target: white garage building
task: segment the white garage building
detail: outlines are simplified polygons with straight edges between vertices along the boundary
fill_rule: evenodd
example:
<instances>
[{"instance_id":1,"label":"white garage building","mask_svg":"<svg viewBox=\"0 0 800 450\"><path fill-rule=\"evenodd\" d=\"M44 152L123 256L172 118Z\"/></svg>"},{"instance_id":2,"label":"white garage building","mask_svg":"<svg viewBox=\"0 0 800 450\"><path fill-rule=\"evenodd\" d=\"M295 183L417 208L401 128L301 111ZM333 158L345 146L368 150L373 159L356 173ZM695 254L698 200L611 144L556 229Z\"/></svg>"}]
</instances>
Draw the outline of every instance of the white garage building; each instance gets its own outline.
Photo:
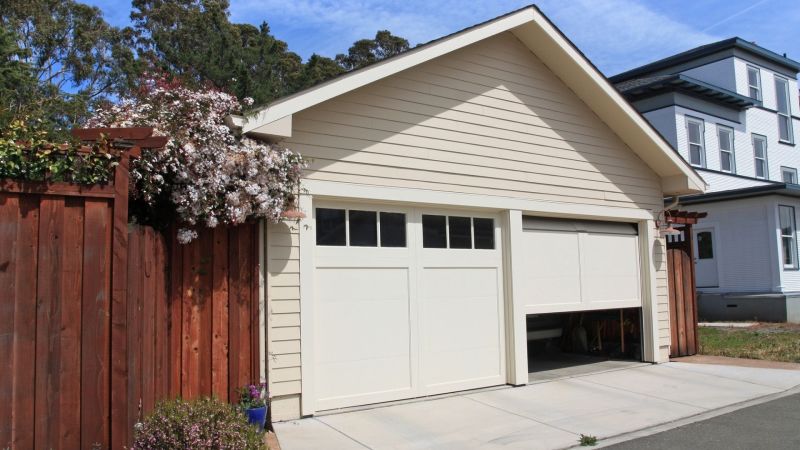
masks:
<instances>
[{"instance_id":1,"label":"white garage building","mask_svg":"<svg viewBox=\"0 0 800 450\"><path fill-rule=\"evenodd\" d=\"M240 121L243 133L289 147L310 159L300 205L307 218L268 226L265 235L267 270L267 375L273 397L273 420L289 419L335 409L504 384L528 383L527 319L536 315L633 308L641 319L641 360L661 362L669 356L669 318L664 244L655 223L664 196L703 192L706 185L585 58L535 7L526 7L275 102Z\"/></svg>"}]
</instances>

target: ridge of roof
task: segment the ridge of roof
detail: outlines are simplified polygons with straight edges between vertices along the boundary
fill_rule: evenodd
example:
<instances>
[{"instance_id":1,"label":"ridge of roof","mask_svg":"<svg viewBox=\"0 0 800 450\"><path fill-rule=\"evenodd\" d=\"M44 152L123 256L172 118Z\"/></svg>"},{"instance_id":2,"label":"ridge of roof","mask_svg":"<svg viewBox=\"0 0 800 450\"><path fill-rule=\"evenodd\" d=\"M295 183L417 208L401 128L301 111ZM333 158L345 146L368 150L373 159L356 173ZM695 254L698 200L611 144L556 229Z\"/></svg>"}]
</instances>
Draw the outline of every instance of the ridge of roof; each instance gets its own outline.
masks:
<instances>
[{"instance_id":1,"label":"ridge of roof","mask_svg":"<svg viewBox=\"0 0 800 450\"><path fill-rule=\"evenodd\" d=\"M673 66L731 48L738 48L759 56L779 65L792 70L796 73L800 71L800 62L784 56L738 37L734 37L707 44L684 51L623 72L609 77L613 83L617 83Z\"/></svg>"}]
</instances>

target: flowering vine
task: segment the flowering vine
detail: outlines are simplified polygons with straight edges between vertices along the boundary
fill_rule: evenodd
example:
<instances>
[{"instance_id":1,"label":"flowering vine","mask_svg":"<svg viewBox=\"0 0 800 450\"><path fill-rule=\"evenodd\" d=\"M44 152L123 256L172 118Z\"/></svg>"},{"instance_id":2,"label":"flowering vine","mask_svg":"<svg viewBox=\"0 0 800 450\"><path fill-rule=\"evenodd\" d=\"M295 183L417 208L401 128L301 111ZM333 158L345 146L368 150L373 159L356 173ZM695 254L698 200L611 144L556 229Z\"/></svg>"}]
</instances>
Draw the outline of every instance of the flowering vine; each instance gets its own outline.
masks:
<instances>
[{"instance_id":1,"label":"flowering vine","mask_svg":"<svg viewBox=\"0 0 800 450\"><path fill-rule=\"evenodd\" d=\"M178 240L184 244L197 237L195 228L199 226L214 227L220 224L239 224L252 217L264 218L276 223L284 210L293 207L300 187L301 171L306 166L300 155L286 148L266 144L235 133L225 122L226 117L253 103L251 98L240 103L234 96L217 90L190 88L179 82L161 77L147 77L139 92L116 103L100 107L86 125L90 127L153 127L155 134L170 137L165 149L145 150L131 165L132 197L151 206L167 203L172 206L183 226L178 233Z\"/></svg>"}]
</instances>

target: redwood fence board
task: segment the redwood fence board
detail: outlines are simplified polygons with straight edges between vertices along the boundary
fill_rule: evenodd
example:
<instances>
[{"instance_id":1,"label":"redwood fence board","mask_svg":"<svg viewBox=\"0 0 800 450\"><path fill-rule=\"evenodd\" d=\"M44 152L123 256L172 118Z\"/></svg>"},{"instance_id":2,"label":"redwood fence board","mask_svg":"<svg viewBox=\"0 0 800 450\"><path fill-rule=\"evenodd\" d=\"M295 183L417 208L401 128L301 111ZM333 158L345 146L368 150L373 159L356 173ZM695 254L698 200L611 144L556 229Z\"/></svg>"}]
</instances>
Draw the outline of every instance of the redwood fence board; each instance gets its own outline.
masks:
<instances>
[{"instance_id":1,"label":"redwood fence board","mask_svg":"<svg viewBox=\"0 0 800 450\"><path fill-rule=\"evenodd\" d=\"M150 412L161 398L216 396L223 400L236 400L236 387L259 379L259 305L258 228L254 223L199 231L199 238L187 245L177 244L175 227L163 234L150 228L127 223L128 160L125 155L116 169L113 186L78 186L67 183L22 183L0 179L0 355L0 448L23 449L54 448L121 449L132 442L134 424ZM147 133L136 130L129 132L133 138Z\"/></svg>"},{"instance_id":2,"label":"redwood fence board","mask_svg":"<svg viewBox=\"0 0 800 450\"><path fill-rule=\"evenodd\" d=\"M667 248L667 258L671 337L671 347L670 356L688 356L696 354L699 346L697 329L698 325L695 277L691 243L691 224L686 224L682 230L682 235L673 242L668 242Z\"/></svg>"}]
</instances>

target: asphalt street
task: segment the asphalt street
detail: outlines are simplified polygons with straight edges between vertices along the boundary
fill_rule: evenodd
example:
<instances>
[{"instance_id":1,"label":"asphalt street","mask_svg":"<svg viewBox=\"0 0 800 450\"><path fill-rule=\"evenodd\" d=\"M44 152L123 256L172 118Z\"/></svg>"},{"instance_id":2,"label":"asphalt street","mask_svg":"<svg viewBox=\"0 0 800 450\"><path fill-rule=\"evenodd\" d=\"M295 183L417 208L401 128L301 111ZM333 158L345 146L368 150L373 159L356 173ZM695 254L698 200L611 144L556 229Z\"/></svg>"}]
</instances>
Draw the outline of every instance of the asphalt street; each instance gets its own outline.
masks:
<instances>
[{"instance_id":1,"label":"asphalt street","mask_svg":"<svg viewBox=\"0 0 800 450\"><path fill-rule=\"evenodd\" d=\"M610 446L605 448L620 450L647 449L700 449L707 450L722 449L726 450L785 449L800 450L800 393L768 402L649 436Z\"/></svg>"}]
</instances>

